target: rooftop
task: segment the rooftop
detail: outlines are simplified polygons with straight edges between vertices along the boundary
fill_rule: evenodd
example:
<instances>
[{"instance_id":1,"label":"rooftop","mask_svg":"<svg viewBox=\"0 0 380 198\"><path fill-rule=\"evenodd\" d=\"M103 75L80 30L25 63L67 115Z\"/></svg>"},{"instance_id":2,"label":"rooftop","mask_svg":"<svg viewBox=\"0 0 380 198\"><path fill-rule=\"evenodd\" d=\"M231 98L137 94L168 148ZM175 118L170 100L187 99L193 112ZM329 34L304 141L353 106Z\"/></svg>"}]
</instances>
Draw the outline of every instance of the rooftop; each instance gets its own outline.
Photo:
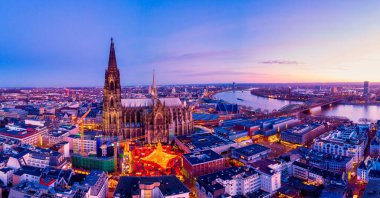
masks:
<instances>
[{"instance_id":1,"label":"rooftop","mask_svg":"<svg viewBox=\"0 0 380 198\"><path fill-rule=\"evenodd\" d=\"M23 195L23 194L31 197L40 197L45 192L47 192L48 188L37 183L27 182L21 182L21 183L11 189L10 196L13 195L14 197L18 197ZM16 191L17 192L12 192L12 191ZM22 194L20 194L21 192Z\"/></svg>"},{"instance_id":2,"label":"rooftop","mask_svg":"<svg viewBox=\"0 0 380 198\"><path fill-rule=\"evenodd\" d=\"M41 168L39 168L31 166L22 166L21 168L17 169L14 173L15 175L22 176L24 174L26 174L36 176L41 176L43 169Z\"/></svg>"},{"instance_id":3,"label":"rooftop","mask_svg":"<svg viewBox=\"0 0 380 198\"><path fill-rule=\"evenodd\" d=\"M343 183L342 175L341 173L337 173L327 170L316 167L306 164L296 161L292 164L301 167L305 169L308 169L311 173L322 176L324 179L335 180L335 181Z\"/></svg>"},{"instance_id":4,"label":"rooftop","mask_svg":"<svg viewBox=\"0 0 380 198\"><path fill-rule=\"evenodd\" d=\"M141 191L141 185L147 185L158 184L157 188L158 187L161 192L163 196L171 196L185 193L189 193L191 191L175 176L159 176L143 177L125 176L121 176L119 180L116 188L114 193L114 197L126 198L130 198L136 195L140 195Z\"/></svg>"},{"instance_id":5,"label":"rooftop","mask_svg":"<svg viewBox=\"0 0 380 198\"><path fill-rule=\"evenodd\" d=\"M239 154L247 157L250 156L254 155L270 150L270 148L257 144L252 144L250 145L236 149L234 151L235 153L239 153Z\"/></svg>"},{"instance_id":6,"label":"rooftop","mask_svg":"<svg viewBox=\"0 0 380 198\"><path fill-rule=\"evenodd\" d=\"M206 189L207 192L213 192L220 189L223 189L224 187L216 181L219 179L222 180L232 180L237 177L246 178L255 175L259 176L258 175L257 171L255 169L248 167L245 166L241 167L232 167L222 171L220 171L210 174L198 177L197 179L197 183Z\"/></svg>"},{"instance_id":7,"label":"rooftop","mask_svg":"<svg viewBox=\"0 0 380 198\"><path fill-rule=\"evenodd\" d=\"M311 131L320 126L322 125L318 123L310 123L308 124L304 124L296 126L282 132L280 133L286 133L301 134L299 135L305 134Z\"/></svg>"},{"instance_id":8,"label":"rooftop","mask_svg":"<svg viewBox=\"0 0 380 198\"><path fill-rule=\"evenodd\" d=\"M216 160L220 159L224 159L222 158L224 157L215 152L211 150L206 150L202 151L193 153L184 154L183 157L193 165L199 164Z\"/></svg>"},{"instance_id":9,"label":"rooftop","mask_svg":"<svg viewBox=\"0 0 380 198\"><path fill-rule=\"evenodd\" d=\"M231 126L240 125L248 127L256 126L259 124L255 121L249 120L250 119L236 118L238 119L225 120L222 122L222 126Z\"/></svg>"},{"instance_id":10,"label":"rooftop","mask_svg":"<svg viewBox=\"0 0 380 198\"><path fill-rule=\"evenodd\" d=\"M49 132L49 136L58 137L62 136L63 135L67 134L70 132L67 130L60 130L56 129L54 130Z\"/></svg>"},{"instance_id":11,"label":"rooftop","mask_svg":"<svg viewBox=\"0 0 380 198\"><path fill-rule=\"evenodd\" d=\"M56 151L63 147L65 145L70 143L66 141L62 141L62 142L57 143L52 146L51 149Z\"/></svg>"},{"instance_id":12,"label":"rooftop","mask_svg":"<svg viewBox=\"0 0 380 198\"><path fill-rule=\"evenodd\" d=\"M197 113L193 113L192 116L193 116L193 120L197 121L202 120L200 121L205 121L218 120L219 115L217 114L207 114Z\"/></svg>"},{"instance_id":13,"label":"rooftop","mask_svg":"<svg viewBox=\"0 0 380 198\"><path fill-rule=\"evenodd\" d=\"M218 147L227 145L231 145L232 146L235 142L231 140L209 133L201 133L199 134L194 134L187 136L180 136L176 137L179 141L186 145L189 149L189 150L193 152L196 151L206 150Z\"/></svg>"},{"instance_id":14,"label":"rooftop","mask_svg":"<svg viewBox=\"0 0 380 198\"><path fill-rule=\"evenodd\" d=\"M318 143L318 141L335 144L339 144L341 145L346 144L350 144L357 145L364 141L367 137L367 133L363 125L357 125L355 126L348 126L350 127L340 126L337 130L333 130L321 135L316 139L315 139Z\"/></svg>"},{"instance_id":15,"label":"rooftop","mask_svg":"<svg viewBox=\"0 0 380 198\"><path fill-rule=\"evenodd\" d=\"M97 182L102 176L105 176L105 172L104 171L96 170L92 170L89 175L88 174L84 180L84 182L90 185L90 186L94 186Z\"/></svg>"},{"instance_id":16,"label":"rooftop","mask_svg":"<svg viewBox=\"0 0 380 198\"><path fill-rule=\"evenodd\" d=\"M131 99L122 99L121 102L123 107L148 107L152 106L153 102L153 100L150 98L133 98ZM170 107L175 107L182 106L182 104L179 98L161 98L154 100L155 105L159 101L164 105Z\"/></svg>"},{"instance_id":17,"label":"rooftop","mask_svg":"<svg viewBox=\"0 0 380 198\"><path fill-rule=\"evenodd\" d=\"M268 175L273 175L277 171L272 168L271 167L278 164L277 162L269 159L263 159L261 160L257 161L251 164L251 166L255 168L257 170Z\"/></svg>"},{"instance_id":18,"label":"rooftop","mask_svg":"<svg viewBox=\"0 0 380 198\"><path fill-rule=\"evenodd\" d=\"M309 148L302 147L298 147L298 148L290 152L294 154L300 155L301 158L306 159L307 159L312 162L328 161L332 162L341 163L347 163L352 160L352 157L345 156L339 155L334 155L327 153L320 152Z\"/></svg>"},{"instance_id":19,"label":"rooftop","mask_svg":"<svg viewBox=\"0 0 380 198\"><path fill-rule=\"evenodd\" d=\"M12 138L16 138L20 139L28 137L37 133L37 132L34 128L30 127L22 128L24 127L12 126L7 126L4 128L0 128L0 135L1 135Z\"/></svg>"}]
</instances>

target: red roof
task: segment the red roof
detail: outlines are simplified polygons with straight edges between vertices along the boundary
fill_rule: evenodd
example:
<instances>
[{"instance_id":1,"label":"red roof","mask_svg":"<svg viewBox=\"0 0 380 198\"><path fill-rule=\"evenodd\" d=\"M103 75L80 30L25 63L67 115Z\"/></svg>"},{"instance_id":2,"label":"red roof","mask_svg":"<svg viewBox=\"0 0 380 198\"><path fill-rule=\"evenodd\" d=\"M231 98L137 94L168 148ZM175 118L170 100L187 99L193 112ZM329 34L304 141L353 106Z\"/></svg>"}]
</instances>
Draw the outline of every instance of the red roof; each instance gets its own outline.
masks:
<instances>
[{"instance_id":1,"label":"red roof","mask_svg":"<svg viewBox=\"0 0 380 198\"><path fill-rule=\"evenodd\" d=\"M40 178L40 182L39 183L44 186L49 186L55 182L56 180L57 179L53 179L46 181L48 178Z\"/></svg>"}]
</instances>

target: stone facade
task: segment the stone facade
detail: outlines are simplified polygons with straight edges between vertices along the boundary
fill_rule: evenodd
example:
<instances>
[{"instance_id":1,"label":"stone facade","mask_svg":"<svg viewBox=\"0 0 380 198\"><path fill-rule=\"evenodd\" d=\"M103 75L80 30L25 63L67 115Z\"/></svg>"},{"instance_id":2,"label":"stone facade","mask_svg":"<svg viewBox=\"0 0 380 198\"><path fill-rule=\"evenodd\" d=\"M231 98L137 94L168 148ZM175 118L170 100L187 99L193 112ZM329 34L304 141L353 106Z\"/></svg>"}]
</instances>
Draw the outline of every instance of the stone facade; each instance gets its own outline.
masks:
<instances>
[{"instance_id":1,"label":"stone facade","mask_svg":"<svg viewBox=\"0 0 380 198\"><path fill-rule=\"evenodd\" d=\"M106 136L110 136L117 137L121 140L129 140L144 139L146 143L155 143L159 142L168 143L178 135L188 135L193 129L192 111L190 107L181 102L179 98L158 98L158 95L155 80L153 74L153 84L150 92L151 98L135 99L137 98L127 99L121 99L121 91L119 71L116 64L116 59L113 41L111 39L111 47L108 68L105 75L105 81L103 97L103 130Z\"/></svg>"},{"instance_id":2,"label":"stone facade","mask_svg":"<svg viewBox=\"0 0 380 198\"><path fill-rule=\"evenodd\" d=\"M122 119L121 94L120 75L119 70L117 67L115 52L113 40L111 38L111 42L109 58L108 67L105 73L105 80L103 96L103 130L107 136L116 136L122 132Z\"/></svg>"}]
</instances>

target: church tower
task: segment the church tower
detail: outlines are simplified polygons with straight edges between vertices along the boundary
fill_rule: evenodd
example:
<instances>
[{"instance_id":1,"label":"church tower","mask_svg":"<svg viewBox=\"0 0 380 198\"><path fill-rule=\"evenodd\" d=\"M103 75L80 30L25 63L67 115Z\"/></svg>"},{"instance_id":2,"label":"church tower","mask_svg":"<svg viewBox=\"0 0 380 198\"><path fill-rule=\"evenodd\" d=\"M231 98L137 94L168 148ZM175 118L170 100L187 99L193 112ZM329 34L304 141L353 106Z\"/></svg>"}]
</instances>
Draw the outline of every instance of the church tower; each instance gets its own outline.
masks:
<instances>
[{"instance_id":1,"label":"church tower","mask_svg":"<svg viewBox=\"0 0 380 198\"><path fill-rule=\"evenodd\" d=\"M156 85L155 75L155 71L153 69L153 78L152 85L150 90L150 94L152 98L153 99L157 99L158 97L158 91Z\"/></svg>"},{"instance_id":2,"label":"church tower","mask_svg":"<svg viewBox=\"0 0 380 198\"><path fill-rule=\"evenodd\" d=\"M105 80L103 96L103 131L106 136L122 136L122 113L121 98L121 94L120 75L119 70L117 67L116 58L113 39L111 38L110 52L109 57L108 67L105 73Z\"/></svg>"}]
</instances>

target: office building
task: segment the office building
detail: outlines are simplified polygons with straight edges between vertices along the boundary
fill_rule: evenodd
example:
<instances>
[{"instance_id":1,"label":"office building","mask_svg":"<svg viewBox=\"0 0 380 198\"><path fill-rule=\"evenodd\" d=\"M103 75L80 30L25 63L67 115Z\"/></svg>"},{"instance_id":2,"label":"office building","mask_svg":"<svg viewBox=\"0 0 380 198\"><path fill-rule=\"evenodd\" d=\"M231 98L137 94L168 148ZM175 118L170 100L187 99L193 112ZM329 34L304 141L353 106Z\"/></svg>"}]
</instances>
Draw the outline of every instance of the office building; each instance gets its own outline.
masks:
<instances>
[{"instance_id":1,"label":"office building","mask_svg":"<svg viewBox=\"0 0 380 198\"><path fill-rule=\"evenodd\" d=\"M323 134L314 140L313 149L318 151L335 155L340 155L354 158L353 159L354 163L358 163L364 159L364 152L368 141L368 137L369 125L358 125L356 126L351 126L347 127L343 126L339 127L337 130L333 130Z\"/></svg>"},{"instance_id":2,"label":"office building","mask_svg":"<svg viewBox=\"0 0 380 198\"><path fill-rule=\"evenodd\" d=\"M43 170L42 168L39 168L31 166L22 166L22 167L16 170L15 171L12 177L12 182L13 186L18 185L18 184L26 181L29 182L35 183L39 183Z\"/></svg>"},{"instance_id":3,"label":"office building","mask_svg":"<svg viewBox=\"0 0 380 198\"><path fill-rule=\"evenodd\" d=\"M108 193L108 178L107 174L103 171L96 170L92 170L89 175L87 175L82 185L89 187L88 194L89 192L89 198L106 198Z\"/></svg>"},{"instance_id":4,"label":"office building","mask_svg":"<svg viewBox=\"0 0 380 198\"><path fill-rule=\"evenodd\" d=\"M230 138L228 139L235 140L248 136L250 137L256 135L260 134L265 136L269 136L297 125L301 122L297 118L293 117L280 117L278 118L273 118L257 120L254 121L249 119L244 119L240 118L228 120L223 120L219 126L214 129L216 134L225 138Z\"/></svg>"},{"instance_id":5,"label":"office building","mask_svg":"<svg viewBox=\"0 0 380 198\"><path fill-rule=\"evenodd\" d=\"M253 144L246 146L236 149L235 148L232 152L232 158L236 159L240 161L245 164L252 163L259 160L266 158L267 158L271 150L267 147L257 144Z\"/></svg>"},{"instance_id":6,"label":"office building","mask_svg":"<svg viewBox=\"0 0 380 198\"><path fill-rule=\"evenodd\" d=\"M197 152L204 150L208 150L210 149L214 151L219 154L226 155L232 146L233 147L237 147L238 145L237 143L229 139L210 133L201 133L199 134L195 134L184 136L178 136L175 138L175 142L179 147L182 150L186 153Z\"/></svg>"},{"instance_id":7,"label":"office building","mask_svg":"<svg viewBox=\"0 0 380 198\"><path fill-rule=\"evenodd\" d=\"M262 197L270 197L270 193L261 191L261 178L259 172L252 168L243 166L245 167L232 167L225 170L210 174L198 177L196 183L196 193L197 197L202 198L212 197L214 198L226 196L238 196L236 195L246 196L252 193L257 192Z\"/></svg>"},{"instance_id":8,"label":"office building","mask_svg":"<svg viewBox=\"0 0 380 198\"><path fill-rule=\"evenodd\" d=\"M282 165L279 163L275 161L267 159L263 159L252 163L251 165L260 175L260 184L261 190L265 191L273 195L277 190L281 188L281 171Z\"/></svg>"},{"instance_id":9,"label":"office building","mask_svg":"<svg viewBox=\"0 0 380 198\"><path fill-rule=\"evenodd\" d=\"M343 173L343 172L347 173L352 170L353 164L353 159L354 158L340 155L335 155L321 152L307 148L303 147L298 147L298 148L292 151L291 150L291 155L295 155L297 159L301 162L317 167L323 169L329 170L334 172Z\"/></svg>"},{"instance_id":10,"label":"office building","mask_svg":"<svg viewBox=\"0 0 380 198\"><path fill-rule=\"evenodd\" d=\"M320 135L324 132L324 127L322 124L314 123L310 123L308 124L304 124L296 126L282 132L281 133L281 140L284 141L296 144L298 144L302 145L311 142L312 140Z\"/></svg>"},{"instance_id":11,"label":"office building","mask_svg":"<svg viewBox=\"0 0 380 198\"><path fill-rule=\"evenodd\" d=\"M11 156L8 161L7 166L12 168L17 169L24 165L31 166L39 168L51 167L58 168L62 168L66 163L67 162L63 154L60 153L56 151L54 151L50 149L46 149L35 147L37 148L25 149L18 153Z\"/></svg>"},{"instance_id":12,"label":"office building","mask_svg":"<svg viewBox=\"0 0 380 198\"><path fill-rule=\"evenodd\" d=\"M252 168L246 167L231 167L231 168L211 174L205 175L198 178L196 184L197 197L221 197L226 194L231 196L240 195L247 195L248 193L256 191L260 189L260 177L257 171Z\"/></svg>"},{"instance_id":13,"label":"office building","mask_svg":"<svg viewBox=\"0 0 380 198\"><path fill-rule=\"evenodd\" d=\"M369 89L369 81L365 81L364 84L363 96L364 96L365 103L368 103L369 101L369 95L370 97Z\"/></svg>"},{"instance_id":14,"label":"office building","mask_svg":"<svg viewBox=\"0 0 380 198\"><path fill-rule=\"evenodd\" d=\"M0 128L0 138L10 138L18 140L25 144L35 145L39 145L41 144L42 136L46 135L48 131L47 127L33 126L22 126L10 125L6 125L6 127L4 128Z\"/></svg>"},{"instance_id":15,"label":"office building","mask_svg":"<svg viewBox=\"0 0 380 198\"><path fill-rule=\"evenodd\" d=\"M293 176L295 177L314 184L317 185L327 185L331 184L340 185L344 186L346 183L344 178L344 174L334 172L318 168L301 162L297 161L293 162Z\"/></svg>"},{"instance_id":16,"label":"office building","mask_svg":"<svg viewBox=\"0 0 380 198\"><path fill-rule=\"evenodd\" d=\"M222 170L226 167L226 161L224 157L215 152L211 150L205 150L203 151L185 154L183 156L183 168L185 169L188 174L188 178L195 178L199 176L208 174Z\"/></svg>"},{"instance_id":17,"label":"office building","mask_svg":"<svg viewBox=\"0 0 380 198\"><path fill-rule=\"evenodd\" d=\"M175 176L159 176L143 177L125 176L121 176L119 180L116 188L113 195L114 198L141 198L146 197L169 198L189 198L190 190Z\"/></svg>"},{"instance_id":18,"label":"office building","mask_svg":"<svg viewBox=\"0 0 380 198\"><path fill-rule=\"evenodd\" d=\"M260 130L260 126L257 122L247 119L243 119L239 118L237 119L227 120L221 121L220 126L214 128L215 134L222 137L230 139L235 141L245 137L250 137L256 134L256 132Z\"/></svg>"}]
</instances>

